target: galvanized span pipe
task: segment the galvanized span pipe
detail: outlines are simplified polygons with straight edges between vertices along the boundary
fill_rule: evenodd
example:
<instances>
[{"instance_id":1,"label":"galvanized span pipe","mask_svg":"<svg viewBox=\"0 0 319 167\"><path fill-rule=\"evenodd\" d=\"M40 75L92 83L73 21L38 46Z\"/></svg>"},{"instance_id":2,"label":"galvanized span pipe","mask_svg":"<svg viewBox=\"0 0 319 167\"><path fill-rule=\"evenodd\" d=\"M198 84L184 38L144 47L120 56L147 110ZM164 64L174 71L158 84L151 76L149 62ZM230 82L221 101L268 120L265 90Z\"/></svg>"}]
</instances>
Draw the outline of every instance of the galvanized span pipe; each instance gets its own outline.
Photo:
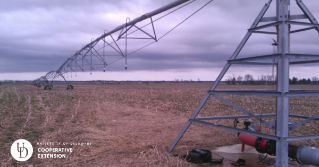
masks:
<instances>
[{"instance_id":1,"label":"galvanized span pipe","mask_svg":"<svg viewBox=\"0 0 319 167\"><path fill-rule=\"evenodd\" d=\"M165 11L175 7L188 1L191 1L189 0L177 0L175 1L157 9L151 12L145 14L141 16L134 19L133 20L121 25L106 33L105 33L99 37L94 40L93 40L78 51L72 56L74 56L78 55L84 50L87 48L91 47L94 43L95 44L102 39L114 33L127 27L135 25L137 23L149 18ZM63 67L68 61L66 61L61 65L57 71L57 72L61 72L61 71Z\"/></svg>"}]
</instances>

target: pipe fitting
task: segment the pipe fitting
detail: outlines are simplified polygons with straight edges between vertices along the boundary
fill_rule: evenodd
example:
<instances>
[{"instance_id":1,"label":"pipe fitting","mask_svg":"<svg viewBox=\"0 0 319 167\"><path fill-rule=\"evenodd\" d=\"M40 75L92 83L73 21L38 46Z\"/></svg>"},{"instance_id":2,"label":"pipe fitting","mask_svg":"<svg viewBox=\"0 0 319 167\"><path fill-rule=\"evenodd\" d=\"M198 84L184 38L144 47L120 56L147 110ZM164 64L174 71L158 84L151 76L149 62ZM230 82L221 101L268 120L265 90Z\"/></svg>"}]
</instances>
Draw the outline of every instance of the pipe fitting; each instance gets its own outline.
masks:
<instances>
[{"instance_id":1,"label":"pipe fitting","mask_svg":"<svg viewBox=\"0 0 319 167\"><path fill-rule=\"evenodd\" d=\"M303 144L299 146L297 151L296 158L298 162L298 163L303 164L308 164L312 165L319 166L319 149L314 147L312 147L308 145Z\"/></svg>"}]
</instances>

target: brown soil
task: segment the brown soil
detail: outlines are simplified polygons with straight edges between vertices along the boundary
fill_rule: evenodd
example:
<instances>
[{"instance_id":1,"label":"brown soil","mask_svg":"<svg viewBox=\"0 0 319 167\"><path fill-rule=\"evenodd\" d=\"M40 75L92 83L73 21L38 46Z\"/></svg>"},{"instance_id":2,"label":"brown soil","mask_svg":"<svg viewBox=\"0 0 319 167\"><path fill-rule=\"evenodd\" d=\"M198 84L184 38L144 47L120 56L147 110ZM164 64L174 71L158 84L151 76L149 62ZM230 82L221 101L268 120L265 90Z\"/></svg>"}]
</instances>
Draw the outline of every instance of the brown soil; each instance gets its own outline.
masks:
<instances>
[{"instance_id":1,"label":"brown soil","mask_svg":"<svg viewBox=\"0 0 319 167\"><path fill-rule=\"evenodd\" d=\"M74 85L73 92L58 88L48 91L29 85L1 85L0 90L0 150L0 160L1 166L116 166L199 166L188 163L180 157L195 147L213 150L217 147L239 143L236 137L236 133L200 125L192 124L171 154L167 153L168 148L202 99L210 85L206 83L174 83L170 84L150 84L92 85ZM37 159L38 148L43 146L37 146L37 142L90 142L90 146L62 146L68 148L73 147L73 153L67 153L67 159ZM273 98L258 97L222 96L225 98L254 113L267 113L274 112L273 106L275 102ZM20 138L28 139L34 147L34 154L31 159L25 162L15 161L10 154L11 143ZM237 111L215 99L210 98L198 116L226 115L241 114ZM297 105L291 104L293 113L312 115L318 112L318 97L303 98L297 99L291 99ZM305 124L307 125L291 133L296 135L303 134L318 134L318 123ZM221 120L212 122L229 126L233 126L233 120ZM239 88L222 84L221 89ZM306 142L317 146L318 141L313 140ZM250 86L241 86L242 90ZM264 127L264 133L269 131ZM229 160L224 163L229 165Z\"/></svg>"}]
</instances>

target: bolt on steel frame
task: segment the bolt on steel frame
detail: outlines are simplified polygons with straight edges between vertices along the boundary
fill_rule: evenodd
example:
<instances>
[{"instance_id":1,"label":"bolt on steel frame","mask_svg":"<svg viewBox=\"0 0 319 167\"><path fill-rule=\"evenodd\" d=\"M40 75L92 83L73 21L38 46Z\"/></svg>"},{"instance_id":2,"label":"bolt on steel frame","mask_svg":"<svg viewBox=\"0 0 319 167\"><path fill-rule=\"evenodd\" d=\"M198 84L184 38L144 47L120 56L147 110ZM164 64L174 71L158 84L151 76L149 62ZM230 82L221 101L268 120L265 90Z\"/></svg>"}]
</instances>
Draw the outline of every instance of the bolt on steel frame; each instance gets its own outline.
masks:
<instances>
[{"instance_id":1,"label":"bolt on steel frame","mask_svg":"<svg viewBox=\"0 0 319 167\"><path fill-rule=\"evenodd\" d=\"M319 114L312 116L289 114L289 97L300 96L319 96L319 91L299 90L289 90L289 66L296 64L305 64L319 62L319 55L301 54L296 54L290 53L289 44L290 46L290 34L309 30L316 29L319 33L319 25L317 21L302 1L303 0L296 0L297 5L299 6L303 14L297 15L290 15L290 0L276 0L276 17L263 17L273 0L269 0L264 6L259 14L233 54L211 87L172 144L169 148L168 152L171 152L191 124L195 123L223 129L243 133L249 134L270 139L276 140L276 167L288 167L288 142L293 141L319 138L319 134L315 135L289 137L288 132L312 120L318 120ZM273 65L273 63L265 62L265 60L272 60L275 58L277 61L277 90L242 90L238 91L230 90L216 90L216 88L219 83L232 64L255 65ZM264 114L262 115L257 114L255 115L248 111L219 96L221 94L246 95L273 96L277 98L277 113ZM277 34L278 50L278 54L274 54L259 56L244 58L236 58L250 37L253 33L272 34ZM254 118L269 127L274 125L270 122L268 122L263 119L265 117L276 117L276 135L270 135L262 133L248 131L236 128L205 122L205 120L227 119L242 118ZM227 104L244 113L246 115L223 116L201 117L196 117L210 96L212 96ZM306 120L292 125L289 130L288 121L289 117L302 118ZM290 25L300 25L307 26L307 28L299 29L294 31L290 31ZM277 32L261 31L260 30L271 27L277 26ZM291 61L290 58L310 58L314 60L300 61ZM311 23L291 21L298 19L308 19ZM257 25L261 22L271 22L271 23L259 26Z\"/></svg>"}]
</instances>

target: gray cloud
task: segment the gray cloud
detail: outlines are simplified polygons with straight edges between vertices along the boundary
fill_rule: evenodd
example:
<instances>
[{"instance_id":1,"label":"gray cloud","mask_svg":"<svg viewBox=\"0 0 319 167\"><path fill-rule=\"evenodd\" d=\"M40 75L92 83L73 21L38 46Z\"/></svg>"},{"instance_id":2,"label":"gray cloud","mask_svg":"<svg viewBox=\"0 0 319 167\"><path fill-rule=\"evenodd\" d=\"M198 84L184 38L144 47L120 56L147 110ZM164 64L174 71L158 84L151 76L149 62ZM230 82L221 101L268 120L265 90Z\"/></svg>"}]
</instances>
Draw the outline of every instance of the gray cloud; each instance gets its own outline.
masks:
<instances>
[{"instance_id":1,"label":"gray cloud","mask_svg":"<svg viewBox=\"0 0 319 167\"><path fill-rule=\"evenodd\" d=\"M130 1L118 0L70 0L66 1L60 0L47 1L39 0L12 0L14 1L0 1L0 19L1 23L0 30L0 60L1 64L0 72L44 72L57 69L64 61L92 39L100 36L106 30L110 30L124 23L127 16L132 19L166 4L172 0L155 1L149 0L134 0ZM153 70L221 67L231 55L267 0L258 1L248 0L233 1L215 0L213 2L158 42L134 54L129 56L129 69L136 70ZM199 0L182 9L154 23L156 31L158 37L164 34L202 5L208 1ZM313 30L291 35L291 52L303 53L303 52L315 54L319 52L319 47L316 47L319 41L318 33ZM271 46L273 35L253 35L240 55L242 57L267 54L272 52ZM151 42L144 40L129 40L128 52L133 51ZM315 8L319 6L319 2L314 0L304 2L317 18L319 18L319 11ZM123 70L124 60L122 59L108 67L108 70ZM290 1L292 14L297 14L301 13L294 1ZM275 14L274 1L266 16L271 16ZM124 40L120 40L119 45L124 50ZM151 33L153 29L149 26L144 29ZM145 21L136 25L141 26L149 22ZM158 16L154 16L154 20L166 13L162 13ZM145 35L141 33L135 33L134 36ZM111 58L108 62L113 62L117 58ZM276 28L270 28L272 32Z\"/></svg>"}]
</instances>

